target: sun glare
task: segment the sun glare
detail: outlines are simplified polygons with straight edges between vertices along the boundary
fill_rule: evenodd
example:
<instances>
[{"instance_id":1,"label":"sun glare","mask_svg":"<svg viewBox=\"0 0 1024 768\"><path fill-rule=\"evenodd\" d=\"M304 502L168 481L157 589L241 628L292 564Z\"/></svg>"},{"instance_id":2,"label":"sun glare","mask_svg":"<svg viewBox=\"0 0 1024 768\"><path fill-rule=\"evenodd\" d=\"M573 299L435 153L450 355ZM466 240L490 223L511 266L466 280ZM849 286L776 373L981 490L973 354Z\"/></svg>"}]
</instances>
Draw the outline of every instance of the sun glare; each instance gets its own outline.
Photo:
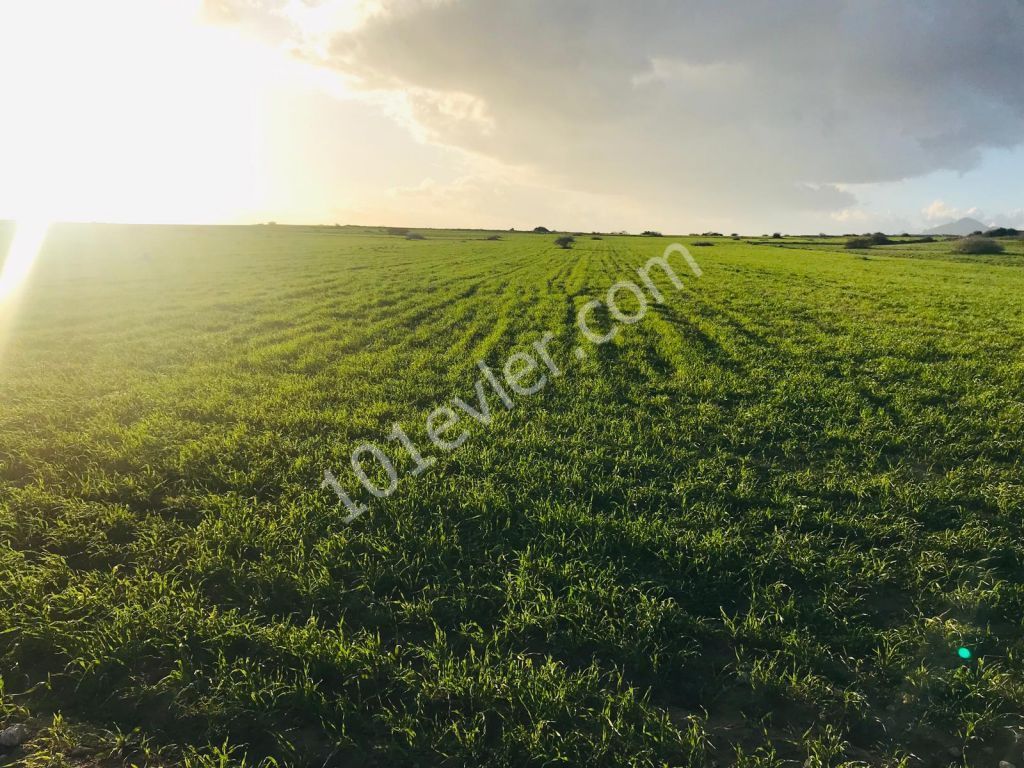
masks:
<instances>
[{"instance_id":1,"label":"sun glare","mask_svg":"<svg viewBox=\"0 0 1024 768\"><path fill-rule=\"evenodd\" d=\"M260 185L259 90L274 62L266 50L226 30L202 24L197 2L103 0L87 3L52 0L0 3L0 87L6 108L0 126L0 217L25 215L52 220L147 222L224 222L238 219L255 201Z\"/></svg>"},{"instance_id":2,"label":"sun glare","mask_svg":"<svg viewBox=\"0 0 1024 768\"><path fill-rule=\"evenodd\" d=\"M0 273L0 313L5 313L9 305L17 296L25 282L38 255L49 227L49 222L29 219L17 222L14 234Z\"/></svg>"},{"instance_id":3,"label":"sun glare","mask_svg":"<svg viewBox=\"0 0 1024 768\"><path fill-rule=\"evenodd\" d=\"M0 0L0 92L4 108L0 131L0 218L139 223L247 223L260 220L280 203L294 153L294 130L279 128L284 95L314 90L343 98L348 91L343 77L291 54L288 49L243 28L211 21L196 0ZM315 8L298 1L286 5L286 15L312 42L325 40L330 30L357 23L368 4L357 0L333 0Z\"/></svg>"}]
</instances>

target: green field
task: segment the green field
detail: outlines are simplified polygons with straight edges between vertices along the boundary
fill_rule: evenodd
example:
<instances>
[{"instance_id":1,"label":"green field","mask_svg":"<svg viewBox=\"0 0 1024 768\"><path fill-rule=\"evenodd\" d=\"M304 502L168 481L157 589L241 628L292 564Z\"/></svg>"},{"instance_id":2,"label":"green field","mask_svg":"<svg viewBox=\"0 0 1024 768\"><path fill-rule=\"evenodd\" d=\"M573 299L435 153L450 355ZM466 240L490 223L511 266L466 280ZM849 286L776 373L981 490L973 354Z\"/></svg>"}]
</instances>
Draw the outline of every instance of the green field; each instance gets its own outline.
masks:
<instances>
[{"instance_id":1,"label":"green field","mask_svg":"<svg viewBox=\"0 0 1024 768\"><path fill-rule=\"evenodd\" d=\"M659 278L665 300L607 344L582 347L575 312L663 251L673 238L581 236L571 251L555 248L552 235L430 230L417 242L368 228L64 226L53 230L5 338L0 366L0 725L28 722L32 739L0 760L38 765L179 765L437 766L970 765L1020 764L1024 714L1024 241L1008 241L1005 256L954 257L947 242L844 250L841 239L711 240L691 250L704 276L673 260L683 288ZM488 389L491 423L471 421L463 447L445 453L426 437L429 413L456 397L475 403L480 359L495 369L546 334L560 374L507 409ZM349 456L367 441L387 451L399 480L394 494L376 499L359 486ZM345 507L321 481L327 468L368 512L347 524ZM397 421L433 466L422 473L389 434ZM371 482L386 485L387 474L367 461Z\"/></svg>"}]
</instances>

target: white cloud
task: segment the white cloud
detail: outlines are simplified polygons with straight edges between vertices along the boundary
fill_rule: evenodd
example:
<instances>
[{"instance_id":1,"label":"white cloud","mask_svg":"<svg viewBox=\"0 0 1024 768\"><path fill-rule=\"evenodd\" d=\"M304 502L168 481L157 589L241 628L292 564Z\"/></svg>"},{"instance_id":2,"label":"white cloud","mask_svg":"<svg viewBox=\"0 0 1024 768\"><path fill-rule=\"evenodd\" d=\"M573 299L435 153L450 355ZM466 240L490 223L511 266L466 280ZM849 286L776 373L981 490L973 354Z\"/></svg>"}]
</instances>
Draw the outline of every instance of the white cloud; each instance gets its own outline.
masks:
<instances>
[{"instance_id":1,"label":"white cloud","mask_svg":"<svg viewBox=\"0 0 1024 768\"><path fill-rule=\"evenodd\" d=\"M1024 228L1024 207L992 215L988 215L978 207L960 208L948 205L943 200L936 200L920 211L924 219L929 224L938 224L951 222L963 218L974 218L991 227L1007 227Z\"/></svg>"},{"instance_id":2,"label":"white cloud","mask_svg":"<svg viewBox=\"0 0 1024 768\"><path fill-rule=\"evenodd\" d=\"M973 218L984 221L985 215L979 208L975 207L966 208L966 209L953 207L948 205L941 200L935 200L921 212L925 220L932 223L953 221L962 218Z\"/></svg>"}]
</instances>

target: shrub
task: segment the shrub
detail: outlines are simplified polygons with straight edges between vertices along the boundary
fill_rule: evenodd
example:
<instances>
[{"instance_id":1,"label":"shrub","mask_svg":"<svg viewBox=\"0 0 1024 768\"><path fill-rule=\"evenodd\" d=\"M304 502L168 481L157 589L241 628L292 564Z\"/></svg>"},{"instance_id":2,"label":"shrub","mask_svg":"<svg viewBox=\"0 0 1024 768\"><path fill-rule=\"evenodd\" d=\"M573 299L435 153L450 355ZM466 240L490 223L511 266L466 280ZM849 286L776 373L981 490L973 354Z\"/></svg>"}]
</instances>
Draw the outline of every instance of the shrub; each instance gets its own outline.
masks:
<instances>
[{"instance_id":1,"label":"shrub","mask_svg":"<svg viewBox=\"0 0 1024 768\"><path fill-rule=\"evenodd\" d=\"M985 235L989 237L1015 237L1021 235L1021 231L1014 228L1000 227L999 228L995 228L986 232Z\"/></svg>"},{"instance_id":2,"label":"shrub","mask_svg":"<svg viewBox=\"0 0 1024 768\"><path fill-rule=\"evenodd\" d=\"M426 240L425 236L419 233L411 232L406 235L406 240Z\"/></svg>"},{"instance_id":3,"label":"shrub","mask_svg":"<svg viewBox=\"0 0 1024 768\"><path fill-rule=\"evenodd\" d=\"M954 242L952 250L956 253L967 254L997 254L1005 252L1002 244L992 238L983 236L973 235L958 240Z\"/></svg>"},{"instance_id":4,"label":"shrub","mask_svg":"<svg viewBox=\"0 0 1024 768\"><path fill-rule=\"evenodd\" d=\"M774 239L781 239L783 235L779 232L774 232L771 237Z\"/></svg>"},{"instance_id":5,"label":"shrub","mask_svg":"<svg viewBox=\"0 0 1024 768\"><path fill-rule=\"evenodd\" d=\"M592 236L591 239L594 240L602 240L604 239L600 236Z\"/></svg>"},{"instance_id":6,"label":"shrub","mask_svg":"<svg viewBox=\"0 0 1024 768\"><path fill-rule=\"evenodd\" d=\"M662 237L662 233L658 231L648 230L641 232L642 236L657 237Z\"/></svg>"},{"instance_id":7,"label":"shrub","mask_svg":"<svg viewBox=\"0 0 1024 768\"><path fill-rule=\"evenodd\" d=\"M691 243L691 246L698 247L709 247L714 245L714 243L707 241L696 241Z\"/></svg>"},{"instance_id":8,"label":"shrub","mask_svg":"<svg viewBox=\"0 0 1024 768\"><path fill-rule=\"evenodd\" d=\"M494 234L496 235L491 235L486 238L485 239L489 241L496 241L501 240L501 236Z\"/></svg>"},{"instance_id":9,"label":"shrub","mask_svg":"<svg viewBox=\"0 0 1024 768\"><path fill-rule=\"evenodd\" d=\"M554 242L557 246L563 249L570 249L575 241L575 237L567 235L563 235L555 239Z\"/></svg>"},{"instance_id":10,"label":"shrub","mask_svg":"<svg viewBox=\"0 0 1024 768\"><path fill-rule=\"evenodd\" d=\"M873 243L871 237L850 237L845 244L845 248L850 249L855 249L870 248Z\"/></svg>"},{"instance_id":11,"label":"shrub","mask_svg":"<svg viewBox=\"0 0 1024 768\"><path fill-rule=\"evenodd\" d=\"M538 226L531 230L535 233L544 234L552 232L547 228L542 226Z\"/></svg>"},{"instance_id":12,"label":"shrub","mask_svg":"<svg viewBox=\"0 0 1024 768\"><path fill-rule=\"evenodd\" d=\"M872 245L886 245L891 244L894 242L884 234L885 233L877 232L870 235L869 239Z\"/></svg>"}]
</instances>

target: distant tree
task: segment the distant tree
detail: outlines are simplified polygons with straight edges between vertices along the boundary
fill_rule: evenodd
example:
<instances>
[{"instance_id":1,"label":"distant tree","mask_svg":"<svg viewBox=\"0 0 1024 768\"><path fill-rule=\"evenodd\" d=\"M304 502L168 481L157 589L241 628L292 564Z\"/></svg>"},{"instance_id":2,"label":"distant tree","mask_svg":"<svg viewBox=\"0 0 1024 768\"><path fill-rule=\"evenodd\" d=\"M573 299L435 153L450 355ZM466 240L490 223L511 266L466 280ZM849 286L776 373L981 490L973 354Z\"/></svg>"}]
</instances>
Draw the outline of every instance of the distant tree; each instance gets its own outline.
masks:
<instances>
[{"instance_id":1,"label":"distant tree","mask_svg":"<svg viewBox=\"0 0 1024 768\"><path fill-rule=\"evenodd\" d=\"M655 237L663 237L662 233L658 231L648 230L641 232L642 236Z\"/></svg>"},{"instance_id":2,"label":"distant tree","mask_svg":"<svg viewBox=\"0 0 1024 768\"><path fill-rule=\"evenodd\" d=\"M894 242L884 234L880 232L870 234L869 238L872 245L886 245L891 244Z\"/></svg>"},{"instance_id":3,"label":"distant tree","mask_svg":"<svg viewBox=\"0 0 1024 768\"><path fill-rule=\"evenodd\" d=\"M985 232L985 235L989 237L1015 237L1020 236L1022 232L1014 228L998 227Z\"/></svg>"},{"instance_id":4,"label":"distant tree","mask_svg":"<svg viewBox=\"0 0 1024 768\"><path fill-rule=\"evenodd\" d=\"M546 234L552 231L547 228L542 226L538 226L533 229L533 233Z\"/></svg>"},{"instance_id":5,"label":"distant tree","mask_svg":"<svg viewBox=\"0 0 1024 768\"><path fill-rule=\"evenodd\" d=\"M1005 252L1004 246L996 240L990 237L976 235L972 235L955 241L952 248L953 252L963 254L997 254Z\"/></svg>"},{"instance_id":6,"label":"distant tree","mask_svg":"<svg viewBox=\"0 0 1024 768\"><path fill-rule=\"evenodd\" d=\"M575 237L568 235L564 235L555 239L554 242L559 248L566 249L570 249L575 241Z\"/></svg>"},{"instance_id":7,"label":"distant tree","mask_svg":"<svg viewBox=\"0 0 1024 768\"><path fill-rule=\"evenodd\" d=\"M845 248L850 249L862 249L869 248L873 245L871 237L856 236L854 237L850 237L845 243Z\"/></svg>"},{"instance_id":8,"label":"distant tree","mask_svg":"<svg viewBox=\"0 0 1024 768\"><path fill-rule=\"evenodd\" d=\"M778 239L782 238L782 234L779 232L775 232L771 235L773 239Z\"/></svg>"},{"instance_id":9,"label":"distant tree","mask_svg":"<svg viewBox=\"0 0 1024 768\"><path fill-rule=\"evenodd\" d=\"M710 232L705 232L700 236L705 237L722 237L723 235L722 234L717 232L709 231Z\"/></svg>"}]
</instances>

